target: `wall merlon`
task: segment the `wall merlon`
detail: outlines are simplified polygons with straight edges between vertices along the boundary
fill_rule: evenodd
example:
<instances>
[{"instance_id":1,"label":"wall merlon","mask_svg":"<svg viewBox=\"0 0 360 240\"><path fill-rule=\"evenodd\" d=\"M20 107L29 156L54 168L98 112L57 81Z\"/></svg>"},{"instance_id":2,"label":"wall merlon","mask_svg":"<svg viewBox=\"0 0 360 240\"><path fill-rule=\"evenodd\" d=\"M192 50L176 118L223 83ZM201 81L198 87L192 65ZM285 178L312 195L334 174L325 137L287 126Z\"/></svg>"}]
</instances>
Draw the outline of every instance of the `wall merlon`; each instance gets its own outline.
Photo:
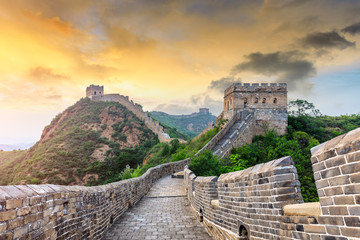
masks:
<instances>
[{"instance_id":1,"label":"wall merlon","mask_svg":"<svg viewBox=\"0 0 360 240\"><path fill-rule=\"evenodd\" d=\"M151 187L152 182L164 176L183 169L185 165L189 164L190 159L186 159L181 161L164 164L150 169L140 177L104 185L91 187L79 186L37 185L0 186L0 240L7 236L7 239L100 239L105 230L111 225L110 221L111 217L113 220L123 214L126 210L137 202L148 192ZM85 234L90 231L94 233L89 236ZM13 227L2 228L2 225ZM98 219L92 219L96 215Z\"/></svg>"},{"instance_id":2,"label":"wall merlon","mask_svg":"<svg viewBox=\"0 0 360 240\"><path fill-rule=\"evenodd\" d=\"M204 214L204 225L215 239L240 239L239 228L241 224L245 227L251 239L319 239L323 240L330 239L341 239L346 240L359 239L360 226L360 128L320 145L312 149L312 159L313 169L320 200L318 203L312 203L302 204L302 197L296 168L290 156L254 166L244 170L220 175L215 187L210 184L196 184L192 186L190 181L185 181L188 198L196 212L201 205ZM189 173L194 179L194 174L188 169L185 173L185 179L189 180ZM233 238L225 233L229 231L233 232ZM201 182L206 180L202 177L197 177ZM197 194L188 194L192 191ZM216 202L216 206L210 202ZM271 232L271 237L267 234Z\"/></svg>"}]
</instances>

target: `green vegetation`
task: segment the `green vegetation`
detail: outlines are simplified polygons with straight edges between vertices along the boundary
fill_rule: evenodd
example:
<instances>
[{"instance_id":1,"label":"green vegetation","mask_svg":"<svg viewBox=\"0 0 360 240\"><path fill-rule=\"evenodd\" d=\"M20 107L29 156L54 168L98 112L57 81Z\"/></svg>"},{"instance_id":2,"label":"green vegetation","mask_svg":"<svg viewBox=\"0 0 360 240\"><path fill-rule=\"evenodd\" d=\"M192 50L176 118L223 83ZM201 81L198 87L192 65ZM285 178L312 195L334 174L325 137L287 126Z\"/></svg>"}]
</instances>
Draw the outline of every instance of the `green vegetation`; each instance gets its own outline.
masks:
<instances>
[{"instance_id":1,"label":"green vegetation","mask_svg":"<svg viewBox=\"0 0 360 240\"><path fill-rule=\"evenodd\" d=\"M182 144L176 139L171 141L170 144L164 143L160 143L154 146L148 153L146 159L147 159L146 163L143 167L142 173L151 167L153 167L160 164L182 160L193 156L208 142L218 133L218 128L211 129L207 133L195 140L189 140L186 144Z\"/></svg>"},{"instance_id":2,"label":"green vegetation","mask_svg":"<svg viewBox=\"0 0 360 240\"><path fill-rule=\"evenodd\" d=\"M191 157L190 167L196 175L201 176L219 175L228 172L242 170L255 165L290 155L293 159L297 168L303 196L305 201L317 201L318 197L314 182L310 157L310 150L313 146L356 128L360 126L360 115L349 115L334 117L321 115L314 105L303 100L297 100L290 103L288 134L284 136L278 136L273 130L268 130L265 136L255 136L252 143L234 149L228 160L220 159L207 150L195 156L200 149L218 133L218 128L214 128L195 140L190 140L184 144L175 139L168 143L160 143L154 133L146 127L144 123L119 103L111 102L94 102L86 98L81 100L54 118L50 125L45 128L41 140L29 150L4 152L0 150L0 185L17 184L38 184L42 183L65 184L83 183L89 185L98 185L139 176L146 172L150 168L163 163L182 160ZM162 124L172 137L176 136L182 138L175 128ZM104 158L96 157L96 151Z\"/></svg>"},{"instance_id":3,"label":"green vegetation","mask_svg":"<svg viewBox=\"0 0 360 240\"><path fill-rule=\"evenodd\" d=\"M171 115L161 112L151 112L150 116L155 119L159 121L166 126L176 129L178 133L179 132L187 136L187 137L182 139L192 138L196 136L200 133L208 126L209 122L215 122L216 116L209 114L187 115L181 115L177 116ZM171 134L168 135L172 137ZM183 137L178 137L181 138Z\"/></svg>"},{"instance_id":4,"label":"green vegetation","mask_svg":"<svg viewBox=\"0 0 360 240\"><path fill-rule=\"evenodd\" d=\"M301 190L305 202L318 201L318 197L310 160L311 156L310 149L322 142L326 141L356 128L360 126L360 115L349 115L335 117L325 116L321 115L314 105L304 100L297 100L290 102L288 134L284 136L278 136L273 130L267 131L266 136L255 136L251 144L247 144L238 148L233 150L228 160L221 160L211 155L211 152L204 153L192 159L190 167L196 175L208 176L235 171L242 170L260 163L263 163L286 156L291 156L296 166L301 184ZM209 159L209 163L205 163L205 159Z\"/></svg>"},{"instance_id":5,"label":"green vegetation","mask_svg":"<svg viewBox=\"0 0 360 240\"><path fill-rule=\"evenodd\" d=\"M1 185L45 182L55 184L66 184L83 183L85 175L90 175L90 184L100 184L119 179L118 175L126 166L135 167L140 164L146 154L158 141L157 137L150 129L146 128L145 124L130 111L120 104L115 102L94 102L87 98L84 98L54 118L50 125L44 129L41 140L37 144L27 151L20 151L14 156L5 156L13 153L0 152L0 161L2 172L0 179ZM105 153L105 159L93 156L95 150ZM111 133L111 138L102 137L102 133L106 130ZM131 146L127 142L127 138L130 134L135 142ZM1 163L1 156L10 160ZM112 126L103 122L113 122ZM92 179L91 176L98 176L98 179ZM106 112L105 117L100 114ZM119 144L127 144L124 146Z\"/></svg>"},{"instance_id":6,"label":"green vegetation","mask_svg":"<svg viewBox=\"0 0 360 240\"><path fill-rule=\"evenodd\" d=\"M163 127L164 131L164 132L168 133L171 138L176 138L185 140L189 140L189 136L188 136L185 134L179 132L176 128L168 126L166 124L159 122L159 124Z\"/></svg>"}]
</instances>

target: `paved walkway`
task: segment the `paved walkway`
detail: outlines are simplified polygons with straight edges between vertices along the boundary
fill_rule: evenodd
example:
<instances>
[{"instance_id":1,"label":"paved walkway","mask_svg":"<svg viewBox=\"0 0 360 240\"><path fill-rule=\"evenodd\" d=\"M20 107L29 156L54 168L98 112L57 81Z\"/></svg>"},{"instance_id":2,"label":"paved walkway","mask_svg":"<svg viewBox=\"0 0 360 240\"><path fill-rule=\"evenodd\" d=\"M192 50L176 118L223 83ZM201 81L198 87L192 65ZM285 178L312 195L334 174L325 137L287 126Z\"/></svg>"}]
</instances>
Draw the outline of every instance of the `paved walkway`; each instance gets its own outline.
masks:
<instances>
[{"instance_id":1,"label":"paved walkway","mask_svg":"<svg viewBox=\"0 0 360 240\"><path fill-rule=\"evenodd\" d=\"M118 219L114 223L104 237L103 240L107 240L160 239L169 239L173 240L188 239L195 239L210 240L211 238L205 230L201 223L197 220L191 211L189 202L186 197L183 185L183 179L177 179L167 176L155 182L148 194L133 207L126 212Z\"/></svg>"}]
</instances>

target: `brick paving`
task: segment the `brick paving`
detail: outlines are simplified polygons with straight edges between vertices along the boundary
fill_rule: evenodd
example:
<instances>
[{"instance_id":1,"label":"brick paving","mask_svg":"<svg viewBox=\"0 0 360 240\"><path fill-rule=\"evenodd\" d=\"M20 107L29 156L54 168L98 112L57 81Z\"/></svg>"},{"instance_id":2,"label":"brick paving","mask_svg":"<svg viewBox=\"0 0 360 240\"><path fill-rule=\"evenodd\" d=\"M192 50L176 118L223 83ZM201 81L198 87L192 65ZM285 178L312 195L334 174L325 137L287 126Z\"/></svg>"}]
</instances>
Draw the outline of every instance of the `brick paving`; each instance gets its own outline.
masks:
<instances>
[{"instance_id":1,"label":"brick paving","mask_svg":"<svg viewBox=\"0 0 360 240\"><path fill-rule=\"evenodd\" d=\"M155 182L148 194L133 207L126 212L118 219L114 223L104 237L103 240L113 240L154 239L169 239L173 240L188 239L204 239L202 240L212 239L201 224L195 217L191 211L189 202L186 197L182 179L177 179L167 176Z\"/></svg>"}]
</instances>

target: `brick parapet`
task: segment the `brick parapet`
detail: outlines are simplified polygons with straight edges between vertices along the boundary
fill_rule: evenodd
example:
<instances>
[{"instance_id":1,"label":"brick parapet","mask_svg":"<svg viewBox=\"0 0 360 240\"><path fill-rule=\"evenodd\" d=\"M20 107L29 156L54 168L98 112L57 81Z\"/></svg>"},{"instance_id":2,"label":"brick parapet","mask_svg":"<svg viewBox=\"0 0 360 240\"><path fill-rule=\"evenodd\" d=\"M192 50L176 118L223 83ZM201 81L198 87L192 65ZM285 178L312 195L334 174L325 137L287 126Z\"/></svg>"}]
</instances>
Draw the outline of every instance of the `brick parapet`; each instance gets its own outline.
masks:
<instances>
[{"instance_id":1,"label":"brick parapet","mask_svg":"<svg viewBox=\"0 0 360 240\"><path fill-rule=\"evenodd\" d=\"M185 165L189 164L190 159L186 159L182 161L164 164L150 169L143 175L137 178L121 181L100 186L89 187L81 186L35 185L0 186L0 239L101 239L102 235L115 219L122 215L125 211L139 201L149 190L154 181L164 176L183 169Z\"/></svg>"},{"instance_id":2,"label":"brick parapet","mask_svg":"<svg viewBox=\"0 0 360 240\"><path fill-rule=\"evenodd\" d=\"M216 145L225 135L239 118L240 118L240 114L237 114L233 116L232 117L229 121L228 120L222 129L205 145L202 149L195 154L196 155L197 155L205 150L209 150L213 149Z\"/></svg>"},{"instance_id":3,"label":"brick parapet","mask_svg":"<svg viewBox=\"0 0 360 240\"><path fill-rule=\"evenodd\" d=\"M209 182L214 177L206 178L198 177L188 168L185 172L185 185L188 197L194 210L199 217L201 207L203 218L203 224L215 239L302 239L318 240L339 239L343 240L360 239L360 127L346 134L333 139L312 149L312 164L320 200L318 204L297 204L302 202L300 187L295 166L291 158L287 157L262 164L240 171L221 175L216 181ZM241 226L249 232L248 236L241 236ZM283 215L285 205L287 210L287 215ZM213 189L217 189L217 194L213 193ZM219 201L214 201L216 195ZM308 210L313 207L312 213Z\"/></svg>"},{"instance_id":4,"label":"brick parapet","mask_svg":"<svg viewBox=\"0 0 360 240\"><path fill-rule=\"evenodd\" d=\"M335 138L311 149L312 153L312 159L313 169L319 196L322 214L319 218L319 223L325 226L328 233L335 237L346 239L356 237L360 238L360 147L360 128L359 128ZM329 225L337 225L335 226L327 226Z\"/></svg>"},{"instance_id":5,"label":"brick parapet","mask_svg":"<svg viewBox=\"0 0 360 240\"><path fill-rule=\"evenodd\" d=\"M242 171L239 171L221 175L218 179L215 177L197 177L188 169L185 170L185 183L188 197L199 218L202 214L204 225L216 239L238 239L241 237L240 228L245 228L253 239L268 239L277 236L281 236L284 227L281 222L283 214L283 206L288 204L301 203L302 199L297 176L297 172L291 157L287 157L276 160L264 164L260 164ZM218 199L218 204L211 204L214 199Z\"/></svg>"}]
</instances>

